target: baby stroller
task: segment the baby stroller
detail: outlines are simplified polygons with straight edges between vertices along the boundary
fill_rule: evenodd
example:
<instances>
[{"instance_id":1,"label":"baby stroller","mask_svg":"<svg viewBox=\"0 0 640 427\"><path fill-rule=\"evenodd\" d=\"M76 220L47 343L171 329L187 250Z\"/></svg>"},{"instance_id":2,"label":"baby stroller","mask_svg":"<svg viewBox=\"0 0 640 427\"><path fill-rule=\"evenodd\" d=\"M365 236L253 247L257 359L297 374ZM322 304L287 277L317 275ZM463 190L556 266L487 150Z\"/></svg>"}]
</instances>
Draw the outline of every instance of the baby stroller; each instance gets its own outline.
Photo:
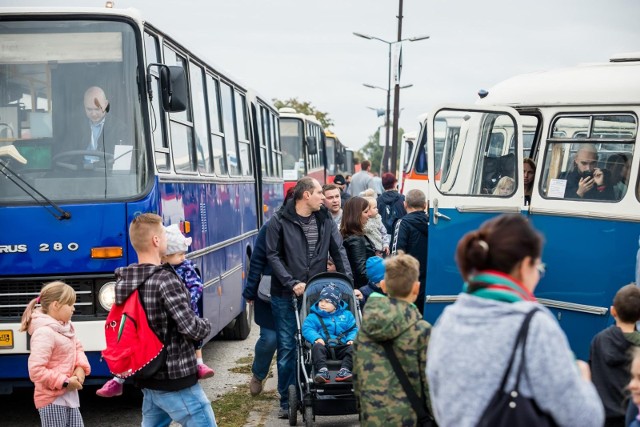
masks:
<instances>
[{"instance_id":1,"label":"baby stroller","mask_svg":"<svg viewBox=\"0 0 640 427\"><path fill-rule=\"evenodd\" d=\"M341 360L327 359L327 365L331 379L329 383L318 384L314 382L315 374L312 361L311 352L312 345L304 340L302 336L301 327L313 304L318 301L320 293L325 286L332 284L338 288L342 295L342 301L346 302L356 321L356 325L360 329L361 317L359 305L354 293L351 280L345 274L330 272L315 275L307 284L299 311L297 299L293 298L296 308L297 332L296 336L297 346L297 382L299 390L294 385L290 385L288 390L289 408L289 425L293 426L297 425L298 410L302 413L305 426L313 426L314 415L345 415L358 413L357 404L352 382L336 382L335 377L341 367Z\"/></svg>"}]
</instances>

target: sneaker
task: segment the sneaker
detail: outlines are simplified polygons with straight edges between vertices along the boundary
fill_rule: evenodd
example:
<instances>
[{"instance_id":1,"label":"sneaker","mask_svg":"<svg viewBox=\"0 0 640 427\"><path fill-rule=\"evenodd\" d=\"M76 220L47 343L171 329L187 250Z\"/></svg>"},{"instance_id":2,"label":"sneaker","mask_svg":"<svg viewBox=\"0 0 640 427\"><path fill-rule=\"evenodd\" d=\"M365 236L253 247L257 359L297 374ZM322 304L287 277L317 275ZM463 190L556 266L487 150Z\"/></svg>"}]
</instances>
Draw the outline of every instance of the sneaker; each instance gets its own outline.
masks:
<instances>
[{"instance_id":1,"label":"sneaker","mask_svg":"<svg viewBox=\"0 0 640 427\"><path fill-rule=\"evenodd\" d=\"M97 396L108 398L122 395L123 391L123 384L119 383L113 379L111 379L104 384L100 389L96 391Z\"/></svg>"},{"instance_id":2,"label":"sneaker","mask_svg":"<svg viewBox=\"0 0 640 427\"><path fill-rule=\"evenodd\" d=\"M344 381L348 381L352 379L352 374L350 370L342 367L336 376L336 381L340 382Z\"/></svg>"},{"instance_id":3,"label":"sneaker","mask_svg":"<svg viewBox=\"0 0 640 427\"><path fill-rule=\"evenodd\" d=\"M281 419L289 419L288 408L280 408L278 412L278 418Z\"/></svg>"},{"instance_id":4,"label":"sneaker","mask_svg":"<svg viewBox=\"0 0 640 427\"><path fill-rule=\"evenodd\" d=\"M256 396L260 394L263 388L263 383L254 375L253 375L249 383L249 389L252 396Z\"/></svg>"},{"instance_id":5,"label":"sneaker","mask_svg":"<svg viewBox=\"0 0 640 427\"><path fill-rule=\"evenodd\" d=\"M205 379L213 377L215 374L214 370L209 367L205 364L198 364L197 367L197 375L198 379Z\"/></svg>"},{"instance_id":6,"label":"sneaker","mask_svg":"<svg viewBox=\"0 0 640 427\"><path fill-rule=\"evenodd\" d=\"M330 380L330 376L327 368L321 368L317 373L314 378L315 383L319 384L328 383Z\"/></svg>"}]
</instances>

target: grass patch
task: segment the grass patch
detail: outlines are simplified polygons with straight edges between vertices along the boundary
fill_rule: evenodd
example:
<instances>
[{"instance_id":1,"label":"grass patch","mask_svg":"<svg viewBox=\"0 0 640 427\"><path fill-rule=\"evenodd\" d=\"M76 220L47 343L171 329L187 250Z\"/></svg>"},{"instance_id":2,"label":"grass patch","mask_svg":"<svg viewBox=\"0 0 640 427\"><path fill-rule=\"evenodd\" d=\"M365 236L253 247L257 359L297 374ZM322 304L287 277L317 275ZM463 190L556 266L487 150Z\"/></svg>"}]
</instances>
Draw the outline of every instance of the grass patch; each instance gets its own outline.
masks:
<instances>
[{"instance_id":1,"label":"grass patch","mask_svg":"<svg viewBox=\"0 0 640 427\"><path fill-rule=\"evenodd\" d=\"M235 363L238 364L252 364L253 362L254 357L252 356L245 356L247 357L242 357L236 360Z\"/></svg>"},{"instance_id":2,"label":"grass patch","mask_svg":"<svg viewBox=\"0 0 640 427\"><path fill-rule=\"evenodd\" d=\"M252 374L251 365L245 364L244 365L240 365L229 369L230 372L244 374Z\"/></svg>"},{"instance_id":3,"label":"grass patch","mask_svg":"<svg viewBox=\"0 0 640 427\"><path fill-rule=\"evenodd\" d=\"M248 385L240 385L213 402L212 405L218 425L229 427L241 427L246 424L249 413L253 411L260 412L267 412L273 408L274 404L277 400L276 391L264 392L255 397L250 396Z\"/></svg>"}]
</instances>

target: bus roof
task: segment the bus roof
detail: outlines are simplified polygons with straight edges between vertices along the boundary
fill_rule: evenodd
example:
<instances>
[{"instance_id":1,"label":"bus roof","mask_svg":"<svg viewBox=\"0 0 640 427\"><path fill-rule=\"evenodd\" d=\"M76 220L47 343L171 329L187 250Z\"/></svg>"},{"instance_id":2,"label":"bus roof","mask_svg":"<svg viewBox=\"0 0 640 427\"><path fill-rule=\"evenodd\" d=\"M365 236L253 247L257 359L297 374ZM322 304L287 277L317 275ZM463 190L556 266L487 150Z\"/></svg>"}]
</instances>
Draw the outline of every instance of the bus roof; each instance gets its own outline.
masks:
<instances>
[{"instance_id":1,"label":"bus roof","mask_svg":"<svg viewBox=\"0 0 640 427\"><path fill-rule=\"evenodd\" d=\"M521 75L510 78L492 87L485 98L479 100L477 104L520 106L585 105L638 105L640 101L640 80L638 76L640 72L640 53L617 55L608 63L578 65L573 67Z\"/></svg>"},{"instance_id":2,"label":"bus roof","mask_svg":"<svg viewBox=\"0 0 640 427\"><path fill-rule=\"evenodd\" d=\"M278 110L280 118L295 118L314 123L322 127L320 121L314 116L296 112L293 108L289 107L283 107Z\"/></svg>"}]
</instances>

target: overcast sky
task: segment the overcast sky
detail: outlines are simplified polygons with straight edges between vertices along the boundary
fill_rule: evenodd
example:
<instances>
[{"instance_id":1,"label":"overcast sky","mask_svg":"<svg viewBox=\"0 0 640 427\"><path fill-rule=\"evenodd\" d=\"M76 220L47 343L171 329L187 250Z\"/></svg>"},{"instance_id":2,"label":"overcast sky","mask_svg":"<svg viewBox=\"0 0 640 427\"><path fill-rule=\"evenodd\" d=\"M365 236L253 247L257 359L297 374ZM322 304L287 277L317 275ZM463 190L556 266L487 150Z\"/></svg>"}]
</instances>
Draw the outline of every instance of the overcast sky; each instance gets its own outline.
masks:
<instances>
[{"instance_id":1,"label":"overcast sky","mask_svg":"<svg viewBox=\"0 0 640 427\"><path fill-rule=\"evenodd\" d=\"M385 109L386 91L362 87L363 82L387 88L388 46L382 42L355 37L352 33L359 32L390 41L397 39L398 0L326 0L313 2L304 0L115 0L116 7L135 7L142 12L143 17L207 60L225 69L245 84L255 89L269 99L285 99L293 97L310 102L318 109L328 113L335 123L333 129L343 143L355 149L361 147L383 122L369 107ZM400 100L401 111L400 126L407 131L418 130L417 116L443 103L474 103L479 89L488 89L497 82L517 74L573 65L586 62L605 62L614 53L640 51L640 0L545 0L529 1L503 0L404 0L402 38L430 35L430 40L404 43L401 85L414 84L411 88L402 90ZM103 0L0 0L0 6L104 6Z\"/></svg>"}]
</instances>

